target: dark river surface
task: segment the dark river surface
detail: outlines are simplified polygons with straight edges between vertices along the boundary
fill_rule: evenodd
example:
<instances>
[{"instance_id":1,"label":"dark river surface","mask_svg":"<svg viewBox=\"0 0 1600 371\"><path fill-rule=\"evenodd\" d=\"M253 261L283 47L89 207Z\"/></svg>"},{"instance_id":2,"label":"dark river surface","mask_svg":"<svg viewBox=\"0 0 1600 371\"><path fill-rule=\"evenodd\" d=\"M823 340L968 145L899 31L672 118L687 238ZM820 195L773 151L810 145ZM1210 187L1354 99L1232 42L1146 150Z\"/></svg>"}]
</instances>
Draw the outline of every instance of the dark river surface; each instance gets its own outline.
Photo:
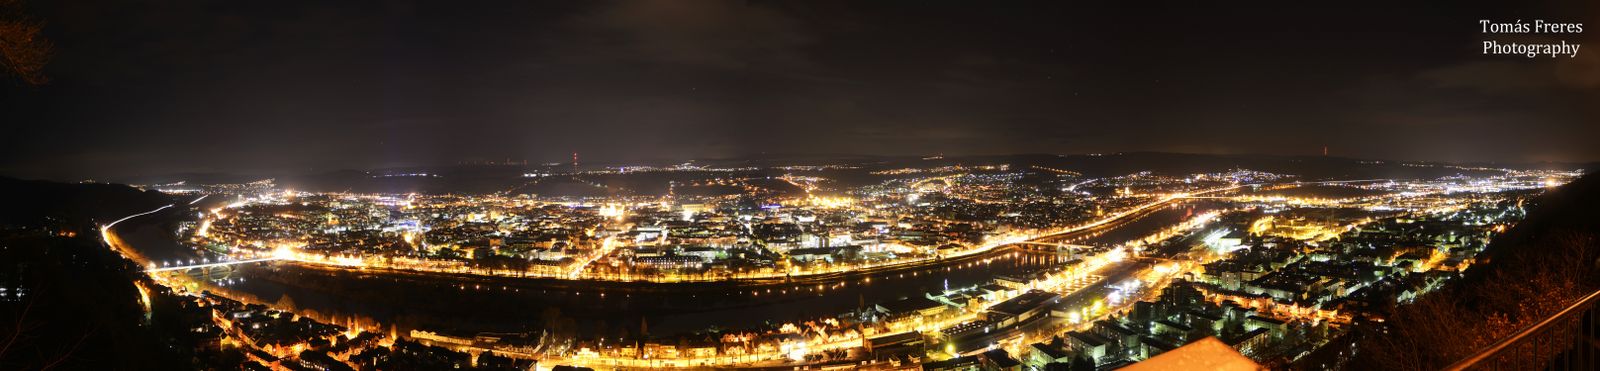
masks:
<instances>
[{"instance_id":1,"label":"dark river surface","mask_svg":"<svg viewBox=\"0 0 1600 371\"><path fill-rule=\"evenodd\" d=\"M987 284L997 275L1025 275L1058 266L1069 258L1002 247L983 254L949 259L901 269L847 275L823 282L711 283L651 284L469 276L323 268L278 262L254 263L211 271L208 278L232 283L204 288L255 303L290 303L301 312L314 312L313 317L336 322L391 325L402 331L421 329L469 335L480 331L515 332L536 329L546 308L558 308L563 316L573 318L585 334L615 336L621 328L637 334L643 319L652 335L668 335L716 328L742 330L835 316L874 303L886 302L937 290ZM176 210L133 219L116 226L115 231L123 240L155 261L198 258L195 252L174 240L175 223L194 211ZM1221 205L1190 202L1152 212L1076 243L1121 242L1146 235Z\"/></svg>"}]
</instances>

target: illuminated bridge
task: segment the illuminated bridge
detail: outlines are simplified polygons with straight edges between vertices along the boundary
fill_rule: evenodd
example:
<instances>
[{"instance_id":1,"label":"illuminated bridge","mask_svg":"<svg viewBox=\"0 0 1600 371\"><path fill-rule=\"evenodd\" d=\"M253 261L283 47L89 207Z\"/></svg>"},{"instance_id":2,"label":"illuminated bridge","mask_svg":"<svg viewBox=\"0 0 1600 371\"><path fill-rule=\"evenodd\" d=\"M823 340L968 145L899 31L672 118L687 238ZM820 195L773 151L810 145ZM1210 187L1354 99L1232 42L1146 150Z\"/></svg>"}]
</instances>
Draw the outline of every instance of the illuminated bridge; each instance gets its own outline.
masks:
<instances>
[{"instance_id":1,"label":"illuminated bridge","mask_svg":"<svg viewBox=\"0 0 1600 371\"><path fill-rule=\"evenodd\" d=\"M172 271L176 271L192 269L202 269L207 268L228 266L241 264L263 262L281 260L285 258L277 257L269 257L265 258L242 260L224 261L212 263L195 264L189 265L147 269L146 272L153 273Z\"/></svg>"},{"instance_id":2,"label":"illuminated bridge","mask_svg":"<svg viewBox=\"0 0 1600 371\"><path fill-rule=\"evenodd\" d=\"M1080 253L1094 248L1093 246L1069 244L1036 241L1025 241L1015 242L1014 245L1021 249L1035 253L1051 254L1058 256L1065 256L1071 258L1077 258Z\"/></svg>"}]
</instances>

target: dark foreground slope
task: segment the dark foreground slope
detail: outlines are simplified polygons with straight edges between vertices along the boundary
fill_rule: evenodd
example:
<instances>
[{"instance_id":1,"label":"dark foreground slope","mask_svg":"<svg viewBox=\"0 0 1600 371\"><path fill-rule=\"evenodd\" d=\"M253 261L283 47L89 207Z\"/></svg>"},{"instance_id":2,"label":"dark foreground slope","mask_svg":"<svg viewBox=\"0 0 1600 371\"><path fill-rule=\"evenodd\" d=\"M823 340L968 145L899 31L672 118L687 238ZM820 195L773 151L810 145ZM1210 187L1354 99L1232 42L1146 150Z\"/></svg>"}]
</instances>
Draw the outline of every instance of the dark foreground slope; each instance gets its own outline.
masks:
<instances>
[{"instance_id":1,"label":"dark foreground slope","mask_svg":"<svg viewBox=\"0 0 1600 371\"><path fill-rule=\"evenodd\" d=\"M1448 288L1391 309L1384 323L1358 324L1359 347L1354 359L1347 369L1379 369L1426 370L1437 369L1469 356L1516 331L1534 324L1600 288L1600 176L1590 174L1540 198L1525 220L1494 241L1473 267Z\"/></svg>"},{"instance_id":2,"label":"dark foreground slope","mask_svg":"<svg viewBox=\"0 0 1600 371\"><path fill-rule=\"evenodd\" d=\"M116 185L54 183L0 178L0 291L0 338L0 370L81 369L184 369L189 362L183 353L192 346L177 347L146 317L141 295L133 283L140 274L137 267L106 249L98 240L97 223L171 203L165 196Z\"/></svg>"}]
</instances>

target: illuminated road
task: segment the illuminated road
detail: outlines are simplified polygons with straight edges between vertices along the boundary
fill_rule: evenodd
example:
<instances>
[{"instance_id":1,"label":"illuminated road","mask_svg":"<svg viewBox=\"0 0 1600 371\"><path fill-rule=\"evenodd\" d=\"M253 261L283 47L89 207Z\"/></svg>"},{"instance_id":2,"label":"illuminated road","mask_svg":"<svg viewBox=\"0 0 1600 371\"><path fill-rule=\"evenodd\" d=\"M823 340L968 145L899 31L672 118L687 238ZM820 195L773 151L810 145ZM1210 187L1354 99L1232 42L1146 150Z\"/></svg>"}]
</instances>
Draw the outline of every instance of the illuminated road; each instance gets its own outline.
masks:
<instances>
[{"instance_id":1,"label":"illuminated road","mask_svg":"<svg viewBox=\"0 0 1600 371\"><path fill-rule=\"evenodd\" d=\"M1238 189L1247 185L1240 184L1226 187L1215 188L1191 193L1181 193L1167 196L1157 201L1152 202L1127 210L1122 211L1096 221L1039 236L1034 236L1029 240L1036 240L1049 238L1099 227L1152 208L1166 205L1174 201L1191 197L1234 190Z\"/></svg>"},{"instance_id":2,"label":"illuminated road","mask_svg":"<svg viewBox=\"0 0 1600 371\"><path fill-rule=\"evenodd\" d=\"M153 210L127 216L102 226L101 227L102 232L103 232L116 225L124 221L138 217L155 213L175 206L175 204L169 204Z\"/></svg>"},{"instance_id":3,"label":"illuminated road","mask_svg":"<svg viewBox=\"0 0 1600 371\"><path fill-rule=\"evenodd\" d=\"M1143 212L1183 200L1188 196L1204 195L1235 190L1245 186L1241 184L1187 193L1174 194L1127 210L1122 211L1092 222L1040 234L1017 236L1002 239L974 248L942 256L938 259L923 259L911 261L903 261L872 265L859 265L851 267L842 272L827 272L803 271L799 274L775 274L770 277L739 277L742 278L777 278L798 279L804 276L835 276L841 273L862 273L920 267L948 262L955 258L965 257L994 251L998 248L1030 242L1046 243L1050 239L1103 227L1115 227L1123 219L1140 216Z\"/></svg>"},{"instance_id":4,"label":"illuminated road","mask_svg":"<svg viewBox=\"0 0 1600 371\"><path fill-rule=\"evenodd\" d=\"M132 248L111 232L111 228L125 221L159 212L175 206L175 204L170 204L155 209L127 216L104 225L100 227L103 241L106 245L124 257L142 265L152 267L156 264L149 261L143 254ZM222 261L211 263L196 264L147 269L145 273L154 273L192 269L198 269L227 266L240 264L282 260L286 258L275 256L255 259L228 261ZM190 202L191 205L207 197L203 196Z\"/></svg>"},{"instance_id":5,"label":"illuminated road","mask_svg":"<svg viewBox=\"0 0 1600 371\"><path fill-rule=\"evenodd\" d=\"M584 258L582 262L575 264L573 269L567 274L568 278L573 279L579 278L587 267L595 261L602 257L609 255L614 250L615 245L613 237L607 237L602 241L601 246L597 251Z\"/></svg>"},{"instance_id":6,"label":"illuminated road","mask_svg":"<svg viewBox=\"0 0 1600 371\"><path fill-rule=\"evenodd\" d=\"M143 254L125 244L111 232L111 228L120 223L138 217L148 215L173 207L176 204L169 204L156 209L127 216L107 224L101 226L100 230L103 242L114 251L124 257L142 265L148 266L149 262Z\"/></svg>"}]
</instances>

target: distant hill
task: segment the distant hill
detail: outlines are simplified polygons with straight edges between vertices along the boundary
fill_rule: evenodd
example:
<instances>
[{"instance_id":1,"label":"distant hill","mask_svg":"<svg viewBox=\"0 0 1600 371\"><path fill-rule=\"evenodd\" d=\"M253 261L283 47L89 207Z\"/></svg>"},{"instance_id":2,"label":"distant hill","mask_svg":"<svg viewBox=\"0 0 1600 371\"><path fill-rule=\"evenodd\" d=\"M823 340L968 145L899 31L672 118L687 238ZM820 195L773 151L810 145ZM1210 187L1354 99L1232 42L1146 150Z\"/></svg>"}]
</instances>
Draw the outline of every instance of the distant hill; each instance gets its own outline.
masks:
<instances>
[{"instance_id":1,"label":"distant hill","mask_svg":"<svg viewBox=\"0 0 1600 371\"><path fill-rule=\"evenodd\" d=\"M946 157L929 160L892 160L885 163L890 166L987 165L1007 164L1018 167L1041 166L1078 172L1090 177L1115 176L1147 171L1163 174L1186 174L1229 171L1235 169L1243 169L1297 175L1305 179L1318 179L1431 178L1473 172L1437 163L1378 161L1338 157L1312 156L1290 156L1247 154L1230 155L1151 152L1128 152L1124 153L1071 155L1032 154ZM1503 164L1496 167L1517 168L1537 167L1529 164ZM1564 169L1581 168L1577 165L1541 164L1545 167L1553 166Z\"/></svg>"},{"instance_id":2,"label":"distant hill","mask_svg":"<svg viewBox=\"0 0 1600 371\"><path fill-rule=\"evenodd\" d=\"M75 225L105 222L172 203L174 199L167 195L152 191L144 191L120 184L89 184L28 180L0 177L0 225L25 226L65 223Z\"/></svg>"},{"instance_id":3,"label":"distant hill","mask_svg":"<svg viewBox=\"0 0 1600 371\"><path fill-rule=\"evenodd\" d=\"M1087 177L1117 176L1146 171L1170 175L1218 172L1245 169L1295 175L1308 180L1344 179L1421 179L1480 172L1438 163L1382 161L1338 157L1243 154L1224 155L1152 152L1128 152L1124 153L1067 155L1049 154L1022 154L966 156L886 156L827 154L767 154L692 161L694 165L718 168L842 165L860 168L859 174L840 173L816 174L824 177L866 175L867 171L906 168L932 168L946 166L1009 165L1013 171L1026 170L1035 166L1078 172ZM279 185L299 190L404 193L481 193L523 188L531 180L521 177L526 172L567 172L567 165L525 165L451 165L328 171L245 176L216 173L195 173L146 176L130 180L145 183L168 183L182 181L194 184L239 183L274 177ZM1463 167L1567 169L1594 168L1595 164L1525 163L1507 164L1458 164ZM645 187L629 183L629 189L665 188L660 184ZM654 162L626 164L663 166L677 163ZM585 164L584 169L597 169L602 164ZM430 176L405 176L425 173ZM882 179L867 179L871 183Z\"/></svg>"},{"instance_id":4,"label":"distant hill","mask_svg":"<svg viewBox=\"0 0 1600 371\"><path fill-rule=\"evenodd\" d=\"M131 184L164 184L180 182L186 182L190 184L214 184L245 183L274 177L270 175L252 174L240 174L209 172L188 172L186 173L151 174L139 176L120 178L116 181Z\"/></svg>"}]
</instances>

